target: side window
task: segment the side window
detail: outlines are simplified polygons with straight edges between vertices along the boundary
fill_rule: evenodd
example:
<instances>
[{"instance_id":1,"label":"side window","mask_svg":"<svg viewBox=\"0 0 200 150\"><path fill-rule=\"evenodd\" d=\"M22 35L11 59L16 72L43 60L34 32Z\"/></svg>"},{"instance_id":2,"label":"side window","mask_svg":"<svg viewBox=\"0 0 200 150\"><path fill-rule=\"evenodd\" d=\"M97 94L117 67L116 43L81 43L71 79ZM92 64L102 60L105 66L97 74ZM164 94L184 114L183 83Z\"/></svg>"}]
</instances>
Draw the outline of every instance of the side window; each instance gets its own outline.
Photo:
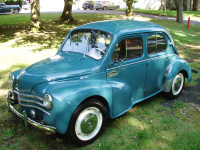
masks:
<instances>
[{"instance_id":1,"label":"side window","mask_svg":"<svg viewBox=\"0 0 200 150\"><path fill-rule=\"evenodd\" d=\"M135 38L131 38L120 41L116 46L116 48L113 54L112 59L114 62L116 58L117 58L125 60L141 57L143 52L142 42L142 38L140 37L133 37Z\"/></svg>"},{"instance_id":2,"label":"side window","mask_svg":"<svg viewBox=\"0 0 200 150\"><path fill-rule=\"evenodd\" d=\"M167 46L166 43L165 38L163 36L159 35L152 35L150 36L149 36L147 40L148 54L151 54L149 55L153 54L166 51Z\"/></svg>"}]
</instances>

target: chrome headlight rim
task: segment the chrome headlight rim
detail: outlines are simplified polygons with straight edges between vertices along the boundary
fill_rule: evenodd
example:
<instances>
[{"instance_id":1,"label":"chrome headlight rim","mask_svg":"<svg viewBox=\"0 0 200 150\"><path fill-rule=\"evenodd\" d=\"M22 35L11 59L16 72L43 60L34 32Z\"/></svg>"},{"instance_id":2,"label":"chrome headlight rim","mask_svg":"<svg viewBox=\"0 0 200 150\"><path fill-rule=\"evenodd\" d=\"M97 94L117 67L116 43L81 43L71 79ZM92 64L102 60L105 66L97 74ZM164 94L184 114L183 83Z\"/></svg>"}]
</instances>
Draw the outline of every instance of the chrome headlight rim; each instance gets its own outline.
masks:
<instances>
[{"instance_id":1,"label":"chrome headlight rim","mask_svg":"<svg viewBox=\"0 0 200 150\"><path fill-rule=\"evenodd\" d=\"M48 93L44 95L43 100L43 104L46 109L51 110L53 107L53 101L51 95Z\"/></svg>"},{"instance_id":2,"label":"chrome headlight rim","mask_svg":"<svg viewBox=\"0 0 200 150\"><path fill-rule=\"evenodd\" d=\"M9 76L9 82L12 86L14 83L15 78L13 74L11 73Z\"/></svg>"}]
</instances>

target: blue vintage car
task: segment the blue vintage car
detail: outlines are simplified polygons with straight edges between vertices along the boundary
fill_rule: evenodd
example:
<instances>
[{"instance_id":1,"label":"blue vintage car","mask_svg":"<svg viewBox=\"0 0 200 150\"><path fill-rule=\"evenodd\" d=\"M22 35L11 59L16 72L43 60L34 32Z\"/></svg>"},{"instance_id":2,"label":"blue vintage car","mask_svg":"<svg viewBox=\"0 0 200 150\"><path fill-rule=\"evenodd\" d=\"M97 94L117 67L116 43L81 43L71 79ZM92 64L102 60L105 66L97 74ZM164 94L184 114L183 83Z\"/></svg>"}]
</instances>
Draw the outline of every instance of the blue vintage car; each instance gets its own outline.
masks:
<instances>
[{"instance_id":1,"label":"blue vintage car","mask_svg":"<svg viewBox=\"0 0 200 150\"><path fill-rule=\"evenodd\" d=\"M115 118L125 113L135 104L163 91L167 97L173 99L180 95L186 77L189 83L192 79L192 74L190 66L184 59L180 58L173 41L168 31L163 27L154 23L129 20L111 20L91 23L80 26L70 31L64 40L55 56L46 59L38 62L24 69L13 72L9 75L9 81L12 86L12 91L9 91L7 99L9 110L14 114L23 120L25 125L30 124L41 129L54 133L67 134L71 141L77 145L84 145L92 143L100 134L104 128L107 117ZM21 105L21 111L15 109L15 104Z\"/></svg>"},{"instance_id":2,"label":"blue vintage car","mask_svg":"<svg viewBox=\"0 0 200 150\"><path fill-rule=\"evenodd\" d=\"M4 3L0 2L0 14L16 13L19 13L20 9L19 5L7 5Z\"/></svg>"}]
</instances>

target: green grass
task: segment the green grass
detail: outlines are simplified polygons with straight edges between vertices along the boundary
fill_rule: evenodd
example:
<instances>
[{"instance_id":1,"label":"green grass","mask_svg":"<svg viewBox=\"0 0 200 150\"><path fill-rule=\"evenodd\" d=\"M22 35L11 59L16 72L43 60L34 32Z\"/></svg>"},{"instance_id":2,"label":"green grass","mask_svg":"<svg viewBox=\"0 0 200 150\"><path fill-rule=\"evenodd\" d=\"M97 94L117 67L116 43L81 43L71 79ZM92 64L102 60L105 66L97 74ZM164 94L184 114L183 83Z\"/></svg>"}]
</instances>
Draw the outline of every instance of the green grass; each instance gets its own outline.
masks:
<instances>
[{"instance_id":1,"label":"green grass","mask_svg":"<svg viewBox=\"0 0 200 150\"><path fill-rule=\"evenodd\" d=\"M186 104L184 102L180 101L175 101L172 106L174 108L181 108L186 106Z\"/></svg>"},{"instance_id":2,"label":"green grass","mask_svg":"<svg viewBox=\"0 0 200 150\"><path fill-rule=\"evenodd\" d=\"M196 112L197 116L193 121L185 119L179 112L185 106L183 102L177 100L172 105L173 112L169 107L165 107L159 103L164 102L167 100L161 93L143 102L136 105L125 114L118 118L112 120L108 118L104 133L94 142L90 145L83 147L77 147L67 140L66 135L53 135L39 131L32 127L26 128L15 120L7 111L7 106L5 98L8 90L11 88L8 82L8 74L15 70L24 68L33 63L54 55L59 47L64 38L70 30L78 26L90 22L111 19L120 19L121 16L102 15L74 14L74 18L79 21L72 23L63 22L65 23L57 22L61 14L41 14L42 23L46 30L42 33L32 33L28 31L31 16L23 14L19 14L17 15L0 15L0 69L0 134L0 141L1 149L99 149L109 149L137 149L168 149L172 150L181 149L200 149L200 124L198 124L198 112ZM174 40L181 57L182 57L189 61L193 69L200 70L200 56L199 52L200 26L191 25L190 31L185 24L178 24L174 22L145 18L145 19L159 24L167 28ZM194 79L200 79L200 72L197 75L193 74ZM197 83L187 83L186 86L193 86ZM192 110L188 113L192 114Z\"/></svg>"},{"instance_id":3,"label":"green grass","mask_svg":"<svg viewBox=\"0 0 200 150\"><path fill-rule=\"evenodd\" d=\"M162 15L166 16L175 17L177 16L177 11L175 10L167 10L166 13L165 13L164 9L161 14L161 10L154 10L138 9L133 9L133 12L140 13L144 13L158 15ZM186 18L191 17L191 19L199 20L200 18L200 11L183 11L183 18ZM127 10L125 9L119 9L117 10L123 11Z\"/></svg>"}]
</instances>

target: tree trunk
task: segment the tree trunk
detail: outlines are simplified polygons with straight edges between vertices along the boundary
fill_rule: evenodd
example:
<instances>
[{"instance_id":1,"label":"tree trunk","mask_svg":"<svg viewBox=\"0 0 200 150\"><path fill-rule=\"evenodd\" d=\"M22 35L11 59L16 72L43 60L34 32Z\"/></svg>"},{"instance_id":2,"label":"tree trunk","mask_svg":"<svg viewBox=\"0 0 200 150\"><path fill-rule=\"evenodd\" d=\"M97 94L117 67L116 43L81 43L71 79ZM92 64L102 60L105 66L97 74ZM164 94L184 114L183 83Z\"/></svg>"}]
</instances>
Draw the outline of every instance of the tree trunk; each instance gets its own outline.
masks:
<instances>
[{"instance_id":1,"label":"tree trunk","mask_svg":"<svg viewBox=\"0 0 200 150\"><path fill-rule=\"evenodd\" d=\"M135 0L126 0L126 11L125 16L134 16L134 14L132 10L132 5L134 1Z\"/></svg>"},{"instance_id":2,"label":"tree trunk","mask_svg":"<svg viewBox=\"0 0 200 150\"><path fill-rule=\"evenodd\" d=\"M190 0L186 0L186 11L189 11L190 9Z\"/></svg>"},{"instance_id":3,"label":"tree trunk","mask_svg":"<svg viewBox=\"0 0 200 150\"><path fill-rule=\"evenodd\" d=\"M60 20L64 21L65 20L70 21L68 22L74 21L74 18L72 16L72 4L68 4L70 3L68 2L73 3L73 0L64 0L64 7L63 12L60 18Z\"/></svg>"},{"instance_id":4,"label":"tree trunk","mask_svg":"<svg viewBox=\"0 0 200 150\"><path fill-rule=\"evenodd\" d=\"M175 2L177 13L177 18L176 22L181 23L183 22L183 0L175 0Z\"/></svg>"},{"instance_id":5,"label":"tree trunk","mask_svg":"<svg viewBox=\"0 0 200 150\"><path fill-rule=\"evenodd\" d=\"M31 20L30 27L31 31L33 31L37 32L44 29L42 26L40 18L40 9L39 0L32 0L31 5Z\"/></svg>"},{"instance_id":6,"label":"tree trunk","mask_svg":"<svg viewBox=\"0 0 200 150\"><path fill-rule=\"evenodd\" d=\"M193 0L193 10L195 11L199 11L200 9L200 0Z\"/></svg>"}]
</instances>

